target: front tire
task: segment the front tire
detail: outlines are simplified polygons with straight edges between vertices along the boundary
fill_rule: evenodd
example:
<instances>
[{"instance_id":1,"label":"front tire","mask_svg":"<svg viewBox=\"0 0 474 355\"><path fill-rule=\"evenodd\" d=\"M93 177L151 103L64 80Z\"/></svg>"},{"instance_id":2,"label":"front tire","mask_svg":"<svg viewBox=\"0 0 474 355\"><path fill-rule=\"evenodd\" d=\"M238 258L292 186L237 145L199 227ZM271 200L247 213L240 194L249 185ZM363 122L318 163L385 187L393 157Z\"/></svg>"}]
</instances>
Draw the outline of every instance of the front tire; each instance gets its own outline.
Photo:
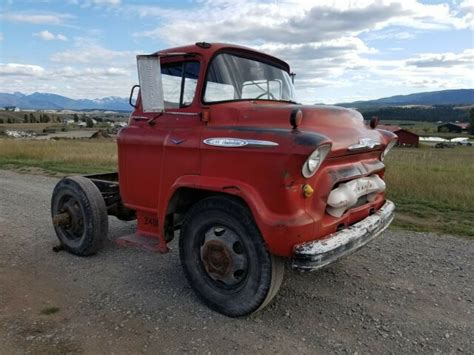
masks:
<instances>
[{"instance_id":1,"label":"front tire","mask_svg":"<svg viewBox=\"0 0 474 355\"><path fill-rule=\"evenodd\" d=\"M284 264L283 260L270 254L267 249L259 231L248 209L236 200L225 197L210 197L199 202L191 208L185 217L182 227L179 241L180 257L181 263L188 281L199 298L212 309L227 316L236 317L251 314L266 306L277 293L282 282L284 273Z\"/></svg>"},{"instance_id":2,"label":"front tire","mask_svg":"<svg viewBox=\"0 0 474 355\"><path fill-rule=\"evenodd\" d=\"M61 179L55 187L53 193L51 204L51 211L55 232L63 248L73 254L81 256L88 256L96 253L102 246L108 232L108 216L105 202L99 190L91 180L81 176L74 176Z\"/></svg>"}]
</instances>

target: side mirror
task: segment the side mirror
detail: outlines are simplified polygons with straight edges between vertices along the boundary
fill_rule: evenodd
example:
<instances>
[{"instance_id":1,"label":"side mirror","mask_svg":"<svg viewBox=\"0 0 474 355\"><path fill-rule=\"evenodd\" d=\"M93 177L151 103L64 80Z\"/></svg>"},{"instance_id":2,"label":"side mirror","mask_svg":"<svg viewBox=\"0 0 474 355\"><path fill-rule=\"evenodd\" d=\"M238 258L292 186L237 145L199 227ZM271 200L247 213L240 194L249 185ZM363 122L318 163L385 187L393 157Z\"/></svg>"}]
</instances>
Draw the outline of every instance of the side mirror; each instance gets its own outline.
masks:
<instances>
[{"instance_id":1,"label":"side mirror","mask_svg":"<svg viewBox=\"0 0 474 355\"><path fill-rule=\"evenodd\" d=\"M143 112L162 112L164 109L164 101L163 88L161 78L160 58L156 55L137 55L137 65L140 88L140 93Z\"/></svg>"},{"instance_id":2,"label":"side mirror","mask_svg":"<svg viewBox=\"0 0 474 355\"><path fill-rule=\"evenodd\" d=\"M139 88L141 86L137 85L134 85L131 90L129 97L129 105L135 108L136 108L137 97L136 97L135 93L135 89Z\"/></svg>"}]
</instances>

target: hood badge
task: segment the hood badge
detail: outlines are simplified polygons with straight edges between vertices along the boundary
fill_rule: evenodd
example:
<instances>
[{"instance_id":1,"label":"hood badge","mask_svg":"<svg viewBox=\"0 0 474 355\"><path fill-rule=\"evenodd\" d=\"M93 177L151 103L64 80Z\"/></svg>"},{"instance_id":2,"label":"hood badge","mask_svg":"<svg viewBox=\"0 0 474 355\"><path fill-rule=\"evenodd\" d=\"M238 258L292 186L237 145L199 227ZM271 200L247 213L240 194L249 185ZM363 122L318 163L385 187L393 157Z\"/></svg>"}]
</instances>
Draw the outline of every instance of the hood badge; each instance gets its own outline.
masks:
<instances>
[{"instance_id":1,"label":"hood badge","mask_svg":"<svg viewBox=\"0 0 474 355\"><path fill-rule=\"evenodd\" d=\"M174 144L180 144L185 141L185 139L171 138L170 141Z\"/></svg>"},{"instance_id":2,"label":"hood badge","mask_svg":"<svg viewBox=\"0 0 474 355\"><path fill-rule=\"evenodd\" d=\"M213 138L208 138L202 141L204 144L212 146L233 148L238 147L274 147L278 146L278 143L270 141L260 140L244 139L228 137L217 137Z\"/></svg>"},{"instance_id":3,"label":"hood badge","mask_svg":"<svg viewBox=\"0 0 474 355\"><path fill-rule=\"evenodd\" d=\"M377 147L381 145L381 143L380 142L370 138L361 138L358 143L350 145L348 148L349 151L355 151L359 150L372 149Z\"/></svg>"}]
</instances>

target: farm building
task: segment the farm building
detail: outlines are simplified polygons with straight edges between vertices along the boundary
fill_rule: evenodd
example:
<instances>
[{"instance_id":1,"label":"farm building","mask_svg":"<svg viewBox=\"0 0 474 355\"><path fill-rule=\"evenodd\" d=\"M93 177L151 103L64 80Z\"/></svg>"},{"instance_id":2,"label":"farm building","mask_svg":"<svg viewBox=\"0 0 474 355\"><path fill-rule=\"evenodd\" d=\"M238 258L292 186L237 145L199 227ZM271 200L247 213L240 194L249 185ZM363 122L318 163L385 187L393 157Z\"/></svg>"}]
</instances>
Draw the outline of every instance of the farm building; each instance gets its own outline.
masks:
<instances>
[{"instance_id":1,"label":"farm building","mask_svg":"<svg viewBox=\"0 0 474 355\"><path fill-rule=\"evenodd\" d=\"M19 112L20 110L20 108L15 106L5 106L4 109L6 111Z\"/></svg>"},{"instance_id":2,"label":"farm building","mask_svg":"<svg viewBox=\"0 0 474 355\"><path fill-rule=\"evenodd\" d=\"M386 130L395 133L398 137L397 146L410 146L417 147L419 144L419 136L416 134L400 127L399 126L391 125L378 125L377 128Z\"/></svg>"},{"instance_id":3,"label":"farm building","mask_svg":"<svg viewBox=\"0 0 474 355\"><path fill-rule=\"evenodd\" d=\"M437 129L439 133L440 132L443 132L460 133L467 130L469 123L467 122L457 122L455 123L446 123L439 125Z\"/></svg>"}]
</instances>

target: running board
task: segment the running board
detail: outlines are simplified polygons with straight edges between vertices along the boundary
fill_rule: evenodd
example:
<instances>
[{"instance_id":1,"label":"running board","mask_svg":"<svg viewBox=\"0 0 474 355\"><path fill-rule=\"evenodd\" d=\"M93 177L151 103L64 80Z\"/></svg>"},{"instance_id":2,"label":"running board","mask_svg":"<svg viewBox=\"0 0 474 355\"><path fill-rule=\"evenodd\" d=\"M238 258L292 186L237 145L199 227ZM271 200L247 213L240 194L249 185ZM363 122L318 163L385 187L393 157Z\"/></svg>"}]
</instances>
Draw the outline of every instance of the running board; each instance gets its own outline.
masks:
<instances>
[{"instance_id":1,"label":"running board","mask_svg":"<svg viewBox=\"0 0 474 355\"><path fill-rule=\"evenodd\" d=\"M139 248L148 251L162 253L166 253L170 250L165 244L161 246L160 240L154 236L148 236L136 233L134 233L129 235L123 236L116 239L116 243L121 246L126 247L130 247Z\"/></svg>"}]
</instances>

